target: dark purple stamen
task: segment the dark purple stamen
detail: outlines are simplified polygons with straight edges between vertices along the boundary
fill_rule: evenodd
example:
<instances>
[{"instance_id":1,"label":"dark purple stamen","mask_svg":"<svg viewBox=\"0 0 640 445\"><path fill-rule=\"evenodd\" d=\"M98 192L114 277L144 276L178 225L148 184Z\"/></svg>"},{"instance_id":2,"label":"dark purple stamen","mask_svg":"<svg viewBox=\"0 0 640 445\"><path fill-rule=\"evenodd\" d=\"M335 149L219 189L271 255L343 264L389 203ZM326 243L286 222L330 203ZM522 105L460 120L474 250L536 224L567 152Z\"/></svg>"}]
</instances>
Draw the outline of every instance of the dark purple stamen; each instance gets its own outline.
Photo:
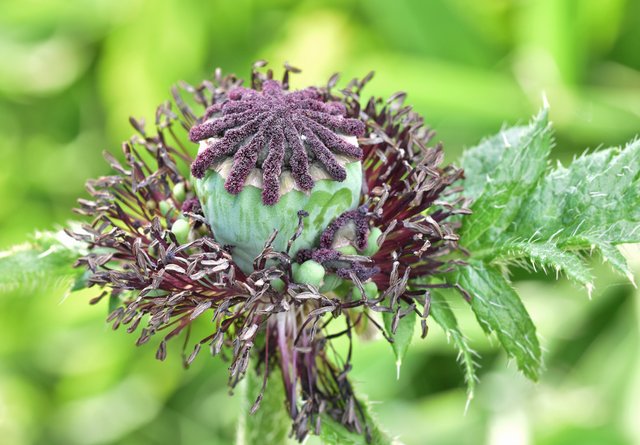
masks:
<instances>
[{"instance_id":1,"label":"dark purple stamen","mask_svg":"<svg viewBox=\"0 0 640 445\"><path fill-rule=\"evenodd\" d=\"M363 153L359 146L348 143L338 135L360 136L364 134L364 124L360 120L346 117L346 107L339 102L324 102L322 93L314 87L292 92L285 91L279 81L267 80L262 83L262 91L240 87L232 89L227 95L227 101L215 103L207 109L204 121L192 127L189 136L194 143L211 138L220 138L210 143L198 156L191 166L192 174L201 179L212 164L224 157L233 156L234 162L230 174L226 180L225 187L232 195L241 192L248 175L254 167L259 166L263 169L263 203L270 206L280 200L279 179L283 170L290 170L298 187L304 191L313 188L314 182L309 172L309 163L318 162L334 180L343 181L346 177L346 170L337 162L334 152L356 159L362 159Z\"/></svg>"}]
</instances>

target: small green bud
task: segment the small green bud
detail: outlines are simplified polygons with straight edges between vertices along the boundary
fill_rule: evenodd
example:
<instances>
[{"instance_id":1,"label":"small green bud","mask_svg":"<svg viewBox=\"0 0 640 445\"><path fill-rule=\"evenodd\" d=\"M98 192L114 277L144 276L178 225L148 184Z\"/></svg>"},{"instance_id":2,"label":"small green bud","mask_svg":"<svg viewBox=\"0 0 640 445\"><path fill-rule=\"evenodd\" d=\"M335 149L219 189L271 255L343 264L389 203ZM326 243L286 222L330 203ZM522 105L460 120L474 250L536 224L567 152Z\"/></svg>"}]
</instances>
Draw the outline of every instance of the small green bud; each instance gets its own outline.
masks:
<instances>
[{"instance_id":1,"label":"small green bud","mask_svg":"<svg viewBox=\"0 0 640 445\"><path fill-rule=\"evenodd\" d=\"M147 209L151 210L155 210L157 206L156 201L152 199L148 199L145 204Z\"/></svg>"},{"instance_id":2,"label":"small green bud","mask_svg":"<svg viewBox=\"0 0 640 445\"><path fill-rule=\"evenodd\" d=\"M336 249L339 252L345 255L358 255L358 254L357 250L350 244Z\"/></svg>"},{"instance_id":3,"label":"small green bud","mask_svg":"<svg viewBox=\"0 0 640 445\"><path fill-rule=\"evenodd\" d=\"M308 260L301 264L294 272L294 280L298 283L303 284L307 284L319 287L325 275L325 271L322 265L312 260Z\"/></svg>"},{"instance_id":4,"label":"small green bud","mask_svg":"<svg viewBox=\"0 0 640 445\"><path fill-rule=\"evenodd\" d=\"M159 202L159 208L162 215L167 216L173 209L174 208L172 203L167 200L164 200Z\"/></svg>"},{"instance_id":5,"label":"small green bud","mask_svg":"<svg viewBox=\"0 0 640 445\"><path fill-rule=\"evenodd\" d=\"M187 220L183 219L177 219L173 224L171 230L180 244L185 244L188 240L189 233L190 229L190 226Z\"/></svg>"},{"instance_id":6,"label":"small green bud","mask_svg":"<svg viewBox=\"0 0 640 445\"><path fill-rule=\"evenodd\" d=\"M363 284L364 291L367 298L371 299L376 298L378 294L378 290L377 286L374 281L370 281ZM359 299L363 297L358 287L354 286L353 289L353 295L355 299Z\"/></svg>"},{"instance_id":7,"label":"small green bud","mask_svg":"<svg viewBox=\"0 0 640 445\"><path fill-rule=\"evenodd\" d=\"M379 238L382 234L382 231L377 227L373 227L370 231L367 242L367 245L363 251L363 255L371 257L378 252L379 248L377 242Z\"/></svg>"},{"instance_id":8,"label":"small green bud","mask_svg":"<svg viewBox=\"0 0 640 445\"><path fill-rule=\"evenodd\" d=\"M172 191L173 196L178 202L182 202L184 201L186 197L186 193L185 184L184 182L180 182L176 184L175 184Z\"/></svg>"},{"instance_id":9,"label":"small green bud","mask_svg":"<svg viewBox=\"0 0 640 445\"><path fill-rule=\"evenodd\" d=\"M278 278L276 278L270 281L270 283L271 287L276 291L280 293L284 291L285 287L285 283L282 279Z\"/></svg>"}]
</instances>

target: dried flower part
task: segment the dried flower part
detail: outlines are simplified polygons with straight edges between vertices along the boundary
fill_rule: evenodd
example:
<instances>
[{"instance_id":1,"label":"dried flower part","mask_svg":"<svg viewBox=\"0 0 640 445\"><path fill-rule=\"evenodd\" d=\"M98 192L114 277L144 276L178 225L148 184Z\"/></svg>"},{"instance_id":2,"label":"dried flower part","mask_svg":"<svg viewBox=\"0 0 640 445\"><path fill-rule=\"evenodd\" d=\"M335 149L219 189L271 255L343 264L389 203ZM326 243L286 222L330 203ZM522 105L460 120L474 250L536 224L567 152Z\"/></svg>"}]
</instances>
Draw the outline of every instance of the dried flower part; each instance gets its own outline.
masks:
<instances>
[{"instance_id":1,"label":"dried flower part","mask_svg":"<svg viewBox=\"0 0 640 445\"><path fill-rule=\"evenodd\" d=\"M461 195L461 188L452 186L464 173L453 165L443 166L444 154L442 145L428 146L435 133L424 124L424 118L404 104L406 93L398 93L385 101L378 98L371 98L365 102L361 100L360 93L368 78L352 84L351 89L346 92L345 101L349 116L359 116L365 121L369 138L360 142L364 152L365 183L362 203L367 206L372 224L384 232L378 241L379 249L370 259L380 271L372 278L381 290L395 285L400 280L439 275L450 271L462 262L451 257L459 250L457 230L460 226L459 215L469 214L469 200Z\"/></svg>"},{"instance_id":2,"label":"dried flower part","mask_svg":"<svg viewBox=\"0 0 640 445\"><path fill-rule=\"evenodd\" d=\"M92 219L72 236L88 245L91 251L77 263L89 271L89 284L104 289L94 302L107 293L123 302L108 318L115 328L122 326L139 335L138 344L148 343L155 334L162 334L156 357L165 359L167 341L182 334L188 339L193 321L204 316L211 321L211 333L193 343L184 342L187 367L206 346L213 355L221 354L230 359L230 386L234 386L252 366L266 378L275 366L282 372L288 409L292 419L294 436L302 441L311 431L318 432L326 415L350 429L368 436L369 424L348 380L353 334L374 327L390 340L374 314L393 312L395 327L400 319L414 312L421 316L424 336L429 304L429 285L416 284L413 279L447 272L456 262L458 216L467 213L465 199L452 195L460 191L451 186L463 173L452 166L442 167L443 148L426 146L433 133L424 127L421 117L402 105L400 95L386 102L375 99L362 103L359 92L369 78L351 83L339 96L332 92L335 77L326 88L313 90L322 104L338 102L346 117L364 122L369 136L358 141L363 152L362 177L353 206L341 210L314 229L323 226L316 243L298 252L298 263L313 259L324 271L312 263L311 285L295 283L293 248L314 223L313 202L305 213L296 202L295 224L288 239L279 242L276 232L267 238L250 268L240 267L217 229L211 230L210 220L228 217L224 213L208 214L208 201L200 199L202 206L193 198L198 186L179 173L194 161L182 143L184 131L205 120L199 116L216 103L240 103L245 90L232 94L242 81L216 72L215 78L196 87L185 85L200 111L192 109L175 89L174 98L182 116L175 114L167 102L157 109L155 134L147 133L142 122L131 121L139 134L123 145L126 165L107 157L117 174L91 181L86 185L93 199L80 201L78 212ZM264 92L270 88L272 73L252 72L252 90ZM333 278L342 280L346 291L321 293L315 284L323 278L325 284ZM343 358L334 348L332 339L345 335L349 349ZM341 253L337 239L348 238L357 250L356 255ZM366 233L380 230L378 250L370 248ZM278 207L261 205L262 193L257 193L251 203L265 210ZM230 231L240 223L233 217L222 222ZM290 68L286 69L282 85L287 85ZM237 197L255 187L247 186ZM261 399L257 393L255 410Z\"/></svg>"},{"instance_id":3,"label":"dried flower part","mask_svg":"<svg viewBox=\"0 0 640 445\"><path fill-rule=\"evenodd\" d=\"M203 178L207 170L222 159L233 157L233 163L224 184L227 191L232 194L238 194L243 188L251 171L257 167L262 170L262 202L267 205L274 205L280 198L280 179L283 172L290 171L297 187L301 190L310 191L315 184L310 169L312 164L321 165L332 179L343 182L346 178L346 171L336 158L335 152L357 160L362 158L362 151L357 144L350 143L340 135L363 136L364 124L357 119L345 118L345 107L338 101L324 102L319 91L314 88L287 92L278 81L268 79L263 83L260 91L254 89L238 87L229 91L226 100L215 103L207 109L204 122L191 127L190 138L193 142L205 141L205 147L198 155L191 168L194 177Z\"/></svg>"}]
</instances>

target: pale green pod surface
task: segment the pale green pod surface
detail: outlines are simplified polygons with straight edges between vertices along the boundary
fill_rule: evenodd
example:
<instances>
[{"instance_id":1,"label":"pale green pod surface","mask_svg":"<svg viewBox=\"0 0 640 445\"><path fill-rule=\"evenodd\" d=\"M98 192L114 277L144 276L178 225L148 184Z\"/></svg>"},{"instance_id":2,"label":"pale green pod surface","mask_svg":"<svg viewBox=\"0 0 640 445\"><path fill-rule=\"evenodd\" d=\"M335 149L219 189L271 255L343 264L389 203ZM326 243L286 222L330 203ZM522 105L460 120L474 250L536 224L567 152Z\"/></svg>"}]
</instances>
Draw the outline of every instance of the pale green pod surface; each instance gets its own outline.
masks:
<instances>
[{"instance_id":1,"label":"pale green pod surface","mask_svg":"<svg viewBox=\"0 0 640 445\"><path fill-rule=\"evenodd\" d=\"M318 240L321 233L331 221L346 211L356 208L359 201L362 184L362 162L351 162L345 166L347 177L341 182L329 179L317 180L313 189L307 193L296 190L292 190L282 195L276 204L269 206L262 204L261 189L247 184L238 195L229 194L224 187L224 178L217 172L209 170L202 179L192 178L195 190L200 200L204 214L212 229L216 241L221 244L234 246L232 255L235 262L245 274L253 271L253 259L263 250L265 243L277 228L278 234L273 244L274 250L285 251L288 241L294 234L298 224L298 211L304 210L310 214L303 219L304 229L301 235L294 244L290 253L292 257L300 249L313 247Z\"/></svg>"},{"instance_id":2,"label":"pale green pod surface","mask_svg":"<svg viewBox=\"0 0 640 445\"><path fill-rule=\"evenodd\" d=\"M190 229L188 221L181 219L177 219L173 224L171 230L175 235L177 240L180 244L184 244L188 241L188 237Z\"/></svg>"},{"instance_id":3,"label":"pale green pod surface","mask_svg":"<svg viewBox=\"0 0 640 445\"><path fill-rule=\"evenodd\" d=\"M276 278L270 281L270 283L271 287L278 292L283 292L286 286L285 282L281 279L280 278Z\"/></svg>"},{"instance_id":4,"label":"pale green pod surface","mask_svg":"<svg viewBox=\"0 0 640 445\"><path fill-rule=\"evenodd\" d=\"M368 238L367 245L363 251L363 255L372 256L379 251L379 247L377 243L378 239L382 234L382 231L377 227L373 227L370 232Z\"/></svg>"},{"instance_id":5,"label":"pale green pod surface","mask_svg":"<svg viewBox=\"0 0 640 445\"><path fill-rule=\"evenodd\" d=\"M186 197L186 193L185 184L184 182L179 182L173 187L172 192L174 197L178 202L182 202L184 201Z\"/></svg>"},{"instance_id":6,"label":"pale green pod surface","mask_svg":"<svg viewBox=\"0 0 640 445\"><path fill-rule=\"evenodd\" d=\"M357 255L358 253L356 249L351 245L346 245L348 246L344 246L337 249L339 252L345 255Z\"/></svg>"},{"instance_id":7,"label":"pale green pod surface","mask_svg":"<svg viewBox=\"0 0 640 445\"><path fill-rule=\"evenodd\" d=\"M322 265L312 260L307 260L298 267L294 274L294 279L297 283L304 284L309 284L319 288L325 275L325 270Z\"/></svg>"}]
</instances>

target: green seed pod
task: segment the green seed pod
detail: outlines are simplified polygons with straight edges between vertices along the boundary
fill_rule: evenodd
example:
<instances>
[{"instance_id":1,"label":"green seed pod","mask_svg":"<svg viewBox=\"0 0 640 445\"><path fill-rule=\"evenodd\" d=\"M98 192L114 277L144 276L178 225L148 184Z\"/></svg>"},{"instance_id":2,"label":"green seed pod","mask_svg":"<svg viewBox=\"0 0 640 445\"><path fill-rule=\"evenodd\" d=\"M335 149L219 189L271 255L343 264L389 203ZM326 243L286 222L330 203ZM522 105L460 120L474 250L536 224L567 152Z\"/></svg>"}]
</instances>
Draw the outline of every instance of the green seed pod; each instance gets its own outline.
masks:
<instances>
[{"instance_id":1,"label":"green seed pod","mask_svg":"<svg viewBox=\"0 0 640 445\"><path fill-rule=\"evenodd\" d=\"M159 208L162 215L167 216L174 208L173 204L169 201L168 200L164 200L159 202Z\"/></svg>"},{"instance_id":2,"label":"green seed pod","mask_svg":"<svg viewBox=\"0 0 640 445\"><path fill-rule=\"evenodd\" d=\"M186 196L186 191L185 184L184 182L180 182L176 184L175 184L172 190L173 197L179 202L181 203L185 200Z\"/></svg>"},{"instance_id":3,"label":"green seed pod","mask_svg":"<svg viewBox=\"0 0 640 445\"><path fill-rule=\"evenodd\" d=\"M356 249L351 245L345 245L347 246L340 247L336 249L336 250L345 255L358 255L358 253Z\"/></svg>"},{"instance_id":4,"label":"green seed pod","mask_svg":"<svg viewBox=\"0 0 640 445\"><path fill-rule=\"evenodd\" d=\"M188 240L190 230L190 226L188 222L184 219L177 219L173 224L171 230L180 244L185 244Z\"/></svg>"},{"instance_id":5,"label":"green seed pod","mask_svg":"<svg viewBox=\"0 0 640 445\"><path fill-rule=\"evenodd\" d=\"M280 293L284 291L285 287L285 283L282 279L278 278L276 278L270 281L271 288L272 287L275 291L280 292Z\"/></svg>"},{"instance_id":6,"label":"green seed pod","mask_svg":"<svg viewBox=\"0 0 640 445\"><path fill-rule=\"evenodd\" d=\"M382 232L378 227L373 227L370 231L367 242L367 245L363 251L363 255L371 257L378 252L379 248L377 242L379 238L382 234Z\"/></svg>"},{"instance_id":7,"label":"green seed pod","mask_svg":"<svg viewBox=\"0 0 640 445\"><path fill-rule=\"evenodd\" d=\"M320 287L320 285L325 275L325 271L322 265L312 260L308 260L300 265L294 273L294 279L296 283L303 284L308 284L316 287Z\"/></svg>"},{"instance_id":8,"label":"green seed pod","mask_svg":"<svg viewBox=\"0 0 640 445\"><path fill-rule=\"evenodd\" d=\"M358 204L362 183L362 166L360 162L352 162L345 165L346 179L341 182L330 179L317 180L310 193L298 190L286 182L293 182L288 175L283 175L280 188L282 195L274 205L265 205L262 200L262 190L258 187L246 184L239 194L231 194L225 188L225 177L214 170L209 170L202 179L193 178L194 188L200 200L204 214L212 229L216 239L220 243L234 246L232 253L234 261L246 274L253 270L253 261L263 249L265 243L275 230L279 230L273 245L275 250L284 251L289 240L294 234L298 225L297 211L304 210L310 215L303 219L304 229L301 235L294 243L291 250L293 256L300 248L311 248L330 222L344 212L355 208Z\"/></svg>"}]
</instances>

